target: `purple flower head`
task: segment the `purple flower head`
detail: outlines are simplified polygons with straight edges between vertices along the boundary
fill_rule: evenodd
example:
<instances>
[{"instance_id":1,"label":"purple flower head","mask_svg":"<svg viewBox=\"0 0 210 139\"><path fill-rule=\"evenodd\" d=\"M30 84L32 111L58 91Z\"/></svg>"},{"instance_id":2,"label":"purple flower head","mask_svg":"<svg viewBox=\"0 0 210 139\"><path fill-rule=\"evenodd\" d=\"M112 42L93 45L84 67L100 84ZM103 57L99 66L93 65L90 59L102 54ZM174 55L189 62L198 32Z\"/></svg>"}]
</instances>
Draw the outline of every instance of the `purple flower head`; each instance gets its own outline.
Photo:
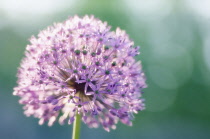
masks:
<instances>
[{"instance_id":1,"label":"purple flower head","mask_svg":"<svg viewBox=\"0 0 210 139\"><path fill-rule=\"evenodd\" d=\"M124 31L117 28L115 32L110 31L110 26L97 19L92 16L86 16L82 18L75 16L62 23L56 24L40 32L37 38L33 37L30 40L31 44L26 47L25 57L21 63L18 74L18 85L14 90L14 95L20 96L20 103L24 105L24 111L27 116L33 116L40 119L39 124L42 124L47 121L50 127L57 119L60 124L67 123L71 124L74 120L77 113L81 115L83 122L89 126L95 128L102 125L105 130L115 129L118 121L128 125L132 125L133 114L144 109L143 99L141 98L142 88L146 88L145 76L142 70L140 61L135 61L134 56L139 54L138 47L134 47L128 36Z\"/></svg>"}]
</instances>

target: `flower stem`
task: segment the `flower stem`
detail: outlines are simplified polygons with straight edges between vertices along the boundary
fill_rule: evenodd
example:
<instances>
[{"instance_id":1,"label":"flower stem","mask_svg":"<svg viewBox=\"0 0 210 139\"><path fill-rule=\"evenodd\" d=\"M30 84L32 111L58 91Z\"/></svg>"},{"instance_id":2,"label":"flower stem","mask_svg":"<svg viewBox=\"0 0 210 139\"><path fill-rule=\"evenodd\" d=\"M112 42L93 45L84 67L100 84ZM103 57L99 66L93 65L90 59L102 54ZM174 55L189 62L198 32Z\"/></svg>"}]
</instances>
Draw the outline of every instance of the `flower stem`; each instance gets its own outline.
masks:
<instances>
[{"instance_id":1,"label":"flower stem","mask_svg":"<svg viewBox=\"0 0 210 139\"><path fill-rule=\"evenodd\" d=\"M81 118L80 114L77 113L75 117L73 128L73 130L72 139L79 139L80 137L80 128Z\"/></svg>"}]
</instances>

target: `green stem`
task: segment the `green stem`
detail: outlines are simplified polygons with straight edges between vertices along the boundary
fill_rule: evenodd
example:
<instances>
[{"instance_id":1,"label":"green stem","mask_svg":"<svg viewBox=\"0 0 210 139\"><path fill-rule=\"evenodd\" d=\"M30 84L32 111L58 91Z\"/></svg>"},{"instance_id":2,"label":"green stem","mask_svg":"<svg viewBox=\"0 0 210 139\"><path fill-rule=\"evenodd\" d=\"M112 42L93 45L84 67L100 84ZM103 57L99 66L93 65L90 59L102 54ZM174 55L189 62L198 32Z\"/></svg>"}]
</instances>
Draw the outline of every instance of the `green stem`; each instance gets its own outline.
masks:
<instances>
[{"instance_id":1,"label":"green stem","mask_svg":"<svg viewBox=\"0 0 210 139\"><path fill-rule=\"evenodd\" d=\"M72 139L79 139L80 137L80 130L81 116L78 114L76 114L74 122L73 129Z\"/></svg>"}]
</instances>

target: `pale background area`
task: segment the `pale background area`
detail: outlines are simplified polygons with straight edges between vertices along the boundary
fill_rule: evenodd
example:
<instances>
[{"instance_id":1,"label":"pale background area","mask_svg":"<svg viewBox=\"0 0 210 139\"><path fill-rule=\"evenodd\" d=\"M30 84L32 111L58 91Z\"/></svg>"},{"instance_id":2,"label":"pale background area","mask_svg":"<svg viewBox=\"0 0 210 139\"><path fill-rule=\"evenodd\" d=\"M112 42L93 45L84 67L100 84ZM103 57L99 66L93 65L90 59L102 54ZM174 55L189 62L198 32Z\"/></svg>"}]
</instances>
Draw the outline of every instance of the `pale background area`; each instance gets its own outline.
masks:
<instances>
[{"instance_id":1,"label":"pale background area","mask_svg":"<svg viewBox=\"0 0 210 139\"><path fill-rule=\"evenodd\" d=\"M38 120L32 117L28 118L23 114L22 106L18 104L19 97L12 95L13 88L16 84L16 76L17 68L23 55L25 47L28 43L28 39L33 35L37 35L39 31L56 22L61 22L76 14L81 15L92 14L111 25L113 30L118 26L123 29L125 29L136 44L141 46L141 55L136 58L142 60L143 68L147 76L148 88L144 90L144 96L146 99L146 110L141 112L135 116L133 127L129 127L120 123L115 131L107 132L101 128L95 129L89 129L86 125L82 124L81 139L147 139L210 139L210 0L106 0L102 1L96 0L0 0L0 139L71 139L72 125L60 126L56 121L55 125L49 128L47 125L39 126Z\"/></svg>"}]
</instances>

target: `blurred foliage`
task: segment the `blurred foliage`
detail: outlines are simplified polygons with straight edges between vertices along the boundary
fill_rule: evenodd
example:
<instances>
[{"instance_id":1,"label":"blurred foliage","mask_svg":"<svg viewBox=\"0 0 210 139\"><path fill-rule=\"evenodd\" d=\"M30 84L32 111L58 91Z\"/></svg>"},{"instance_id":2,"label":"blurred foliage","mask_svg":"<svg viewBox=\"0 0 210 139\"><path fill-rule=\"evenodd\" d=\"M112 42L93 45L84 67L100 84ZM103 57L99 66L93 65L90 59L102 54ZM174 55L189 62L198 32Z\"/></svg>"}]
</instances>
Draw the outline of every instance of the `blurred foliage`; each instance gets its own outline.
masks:
<instances>
[{"instance_id":1,"label":"blurred foliage","mask_svg":"<svg viewBox=\"0 0 210 139\"><path fill-rule=\"evenodd\" d=\"M142 61L143 68L147 77L148 88L144 90L144 95L147 109L136 115L132 128L119 123L116 130L108 133L101 128L97 129L90 129L85 125L82 126L82 131L81 138L90 139L96 138L105 139L109 138L132 139L183 139L187 138L192 139L210 139L210 58L209 54L210 50L210 16L204 16L197 13L186 2L194 2L189 0L168 0L147 1L139 0L111 0L101 1L93 0L75 1L68 2L67 0L53 1L54 5L50 4L47 11L39 8L40 0L34 6L33 10L21 8L24 4L25 0L20 0L18 4L14 4L12 0L7 1L3 0L0 4L4 6L2 11L0 8L0 110L0 138L5 139L23 139L28 138L33 139L42 138L59 139L71 138L71 130L72 126L67 125L61 126L57 123L52 127L47 127L47 125L39 126L38 120L32 117L28 118L23 114L22 106L18 104L18 97L12 96L13 88L16 84L16 76L17 68L24 54L25 46L29 43L28 40L32 34L36 35L39 31L56 22L62 22L68 17L77 14L79 15L92 14L111 25L113 30L119 27L127 31L136 44L141 46L141 55L136 58ZM9 8L5 6L12 4L14 5ZM34 5L27 3L29 7ZM22 12L17 12L20 8ZM35 10L39 11L37 15Z\"/></svg>"}]
</instances>

